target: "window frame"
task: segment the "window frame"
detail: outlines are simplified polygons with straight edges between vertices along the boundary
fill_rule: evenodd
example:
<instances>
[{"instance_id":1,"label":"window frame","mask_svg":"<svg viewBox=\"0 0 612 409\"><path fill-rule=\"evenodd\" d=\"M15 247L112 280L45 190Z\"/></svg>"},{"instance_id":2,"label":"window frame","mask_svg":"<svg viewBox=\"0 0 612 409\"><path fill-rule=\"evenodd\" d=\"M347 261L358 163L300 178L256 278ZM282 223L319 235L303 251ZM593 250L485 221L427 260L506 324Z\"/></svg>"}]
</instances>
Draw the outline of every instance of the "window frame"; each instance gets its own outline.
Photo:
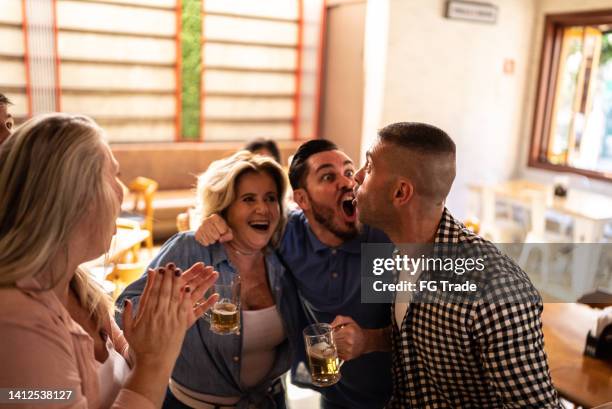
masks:
<instances>
[{"instance_id":1,"label":"window frame","mask_svg":"<svg viewBox=\"0 0 612 409\"><path fill-rule=\"evenodd\" d=\"M584 12L579 12L556 14L549 14L545 16L544 32L541 51L534 112L528 162L528 167L560 172L574 173L596 179L612 182L612 173L578 168L568 165L561 165L549 163L545 155L548 149L555 94L557 86L557 74L559 66L563 34L563 29L569 26L612 24L612 9L604 9Z\"/></svg>"}]
</instances>

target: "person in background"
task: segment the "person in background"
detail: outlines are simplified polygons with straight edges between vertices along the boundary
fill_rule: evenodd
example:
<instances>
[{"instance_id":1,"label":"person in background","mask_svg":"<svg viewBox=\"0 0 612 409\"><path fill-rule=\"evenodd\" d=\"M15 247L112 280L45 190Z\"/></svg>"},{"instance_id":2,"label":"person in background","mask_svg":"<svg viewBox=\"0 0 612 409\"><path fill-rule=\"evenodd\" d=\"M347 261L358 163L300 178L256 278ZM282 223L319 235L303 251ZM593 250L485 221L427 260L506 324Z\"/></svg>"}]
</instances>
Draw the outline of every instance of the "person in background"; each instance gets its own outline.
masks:
<instances>
[{"instance_id":1,"label":"person in background","mask_svg":"<svg viewBox=\"0 0 612 409\"><path fill-rule=\"evenodd\" d=\"M115 222L123 195L118 176L118 165L103 137L103 131L89 117L60 114L48 114L28 120L0 148L0 249L0 361L3 367L0 373L0 385L4 388L64 391L71 394L71 401L48 402L47 408L126 408L143 409L160 407L166 385L187 329L217 298L212 297L194 310L192 306L214 282L217 273L200 265L181 275L178 271L165 270L149 271L143 303L137 315L133 317L131 302L126 304L124 313L125 329L123 334L111 318L112 302L79 266L83 262L94 259L106 252L115 231ZM23 407L18 399L7 407Z\"/></svg>"},{"instance_id":2,"label":"person in background","mask_svg":"<svg viewBox=\"0 0 612 409\"><path fill-rule=\"evenodd\" d=\"M281 158L279 149L275 141L271 139L261 138L256 138L249 142L244 146L244 149L256 154L270 157L274 159L277 163L281 164Z\"/></svg>"},{"instance_id":3,"label":"person in background","mask_svg":"<svg viewBox=\"0 0 612 409\"><path fill-rule=\"evenodd\" d=\"M4 94L0 93L0 146L10 136L13 130L14 126L14 120L12 116L8 111L8 107L13 104Z\"/></svg>"},{"instance_id":4,"label":"person in background","mask_svg":"<svg viewBox=\"0 0 612 409\"><path fill-rule=\"evenodd\" d=\"M389 239L381 231L357 224L357 218L353 204L355 180L353 161L333 143L323 139L307 141L299 147L294 156L289 171L289 176L294 192L294 200L301 209L290 212L283 236L277 251L296 283L306 320L299 323L299 331L293 334L300 346L294 359L292 371L293 383L312 388L301 331L309 324L316 322L330 323L337 328L335 334L340 358L348 361L341 368L342 377L338 383L329 387L316 389L322 394L321 406L326 409L372 409L383 408L391 395L391 371L390 304L362 304L360 275L361 263L361 244L366 243L388 243ZM235 232L218 214L205 219L195 235L204 246L218 241L224 242L232 239Z\"/></svg>"},{"instance_id":5,"label":"person in background","mask_svg":"<svg viewBox=\"0 0 612 409\"><path fill-rule=\"evenodd\" d=\"M445 206L456 172L456 145L445 132L433 126L420 123L401 122L389 125L379 131L377 139L366 155L366 163L356 174L356 205L360 221L383 230L395 245L431 243L440 247L469 245L472 253L477 245L486 248L484 278L476 271L460 273L470 281L482 283L481 297L471 301L420 301L402 302L397 299L393 307L393 395L388 408L454 408L467 407L560 408L557 393L552 383L544 347L541 317L543 306L539 295L524 272L510 259L499 253L495 246L474 234L454 218ZM408 274L399 272L397 280L409 280ZM522 295L521 301L515 301L517 293Z\"/></svg>"},{"instance_id":6,"label":"person in background","mask_svg":"<svg viewBox=\"0 0 612 409\"><path fill-rule=\"evenodd\" d=\"M170 381L169 389L164 408L238 408L281 409L286 407L284 388L280 378L290 367L296 348L287 334L302 330L294 326L301 321L296 291L272 247L279 239L284 224L285 212L282 201L287 185L286 177L280 166L270 158L240 150L231 157L213 162L198 179L197 200L199 213L205 216L218 213L234 233L230 241L203 246L197 242L193 232L180 232L164 244L156 258L149 264L152 269L171 261L181 268L201 261L219 271L222 285L240 281L240 328L238 334L222 336L211 331L209 321L202 319L189 331ZM119 299L119 303L126 299L137 300L145 287L145 277L128 286Z\"/></svg>"}]
</instances>

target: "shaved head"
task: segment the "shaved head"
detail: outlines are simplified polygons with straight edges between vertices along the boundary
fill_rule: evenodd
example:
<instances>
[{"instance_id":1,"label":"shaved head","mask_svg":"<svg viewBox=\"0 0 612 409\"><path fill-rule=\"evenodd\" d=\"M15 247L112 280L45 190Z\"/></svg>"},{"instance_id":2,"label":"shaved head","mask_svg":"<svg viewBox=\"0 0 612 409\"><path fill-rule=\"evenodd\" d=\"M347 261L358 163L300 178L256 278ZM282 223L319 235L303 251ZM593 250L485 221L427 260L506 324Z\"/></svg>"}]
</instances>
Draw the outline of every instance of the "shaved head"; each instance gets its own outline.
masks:
<instances>
[{"instance_id":1,"label":"shaved head","mask_svg":"<svg viewBox=\"0 0 612 409\"><path fill-rule=\"evenodd\" d=\"M429 202L438 204L444 202L450 190L456 174L455 158L456 154L456 147L451 138L439 128L423 123L400 122L389 125L379 131L380 149L386 160L389 168L395 175L409 179L413 184L416 195Z\"/></svg>"}]
</instances>

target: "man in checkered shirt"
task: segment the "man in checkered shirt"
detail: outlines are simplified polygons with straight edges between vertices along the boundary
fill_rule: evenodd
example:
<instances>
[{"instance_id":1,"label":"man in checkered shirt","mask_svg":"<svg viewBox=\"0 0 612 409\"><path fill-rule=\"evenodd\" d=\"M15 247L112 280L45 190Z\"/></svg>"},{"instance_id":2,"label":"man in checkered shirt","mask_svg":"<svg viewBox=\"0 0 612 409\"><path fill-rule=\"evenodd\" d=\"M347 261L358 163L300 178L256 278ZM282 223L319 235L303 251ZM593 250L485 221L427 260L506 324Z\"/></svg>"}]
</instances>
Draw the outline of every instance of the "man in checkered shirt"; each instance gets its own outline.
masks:
<instances>
[{"instance_id":1,"label":"man in checkered shirt","mask_svg":"<svg viewBox=\"0 0 612 409\"><path fill-rule=\"evenodd\" d=\"M392 339L394 390L388 408L560 408L557 394L552 384L544 348L541 319L542 301L526 275L513 261L499 252L493 245L470 232L460 223L454 219L445 207L445 201L455 177L455 144L445 132L433 126L417 123L395 123L380 130L377 139L367 154L367 162L356 174L356 202L361 222L383 230L394 243L431 243L435 246L448 244L482 246L495 257L476 281L488 280L487 296L466 302L452 302L443 299L438 302L400 302L397 298L392 313Z\"/></svg>"}]
</instances>

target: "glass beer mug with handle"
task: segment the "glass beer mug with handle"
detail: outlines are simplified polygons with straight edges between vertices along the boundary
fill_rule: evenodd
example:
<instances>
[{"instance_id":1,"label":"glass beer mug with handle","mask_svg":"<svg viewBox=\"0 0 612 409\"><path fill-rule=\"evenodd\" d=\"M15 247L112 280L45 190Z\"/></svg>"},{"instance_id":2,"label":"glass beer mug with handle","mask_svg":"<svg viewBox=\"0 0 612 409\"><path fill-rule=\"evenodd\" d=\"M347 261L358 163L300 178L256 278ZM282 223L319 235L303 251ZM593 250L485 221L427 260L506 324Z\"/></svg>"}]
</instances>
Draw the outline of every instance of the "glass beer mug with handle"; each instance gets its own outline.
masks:
<instances>
[{"instance_id":1,"label":"glass beer mug with handle","mask_svg":"<svg viewBox=\"0 0 612 409\"><path fill-rule=\"evenodd\" d=\"M333 385L341 379L340 368L343 363L338 357L337 350L333 334L333 328L330 324L324 323L311 324L303 330L303 335L311 373L312 383L317 386L324 387Z\"/></svg>"},{"instance_id":2,"label":"glass beer mug with handle","mask_svg":"<svg viewBox=\"0 0 612 409\"><path fill-rule=\"evenodd\" d=\"M219 300L204 314L204 318L209 322L211 331L216 334L225 335L238 334L240 331L240 276L235 276L231 282L216 284L209 292L219 294Z\"/></svg>"}]
</instances>

